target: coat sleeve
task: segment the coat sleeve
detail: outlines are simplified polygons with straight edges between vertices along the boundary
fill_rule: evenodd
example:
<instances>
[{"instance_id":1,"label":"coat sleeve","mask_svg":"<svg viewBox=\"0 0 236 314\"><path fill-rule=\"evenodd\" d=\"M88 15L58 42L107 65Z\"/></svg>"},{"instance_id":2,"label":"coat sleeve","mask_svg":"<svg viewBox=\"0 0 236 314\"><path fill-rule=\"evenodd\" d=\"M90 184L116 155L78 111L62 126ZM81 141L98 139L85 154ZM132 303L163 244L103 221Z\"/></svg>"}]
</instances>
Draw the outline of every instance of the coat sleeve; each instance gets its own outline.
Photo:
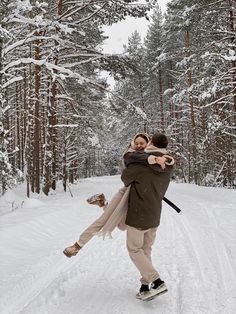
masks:
<instances>
[{"instance_id":1,"label":"coat sleeve","mask_svg":"<svg viewBox=\"0 0 236 314\"><path fill-rule=\"evenodd\" d=\"M149 166L153 171L158 172L171 172L173 171L174 159L174 158L169 155L165 155L157 152L153 152L151 156L150 154L148 161L149 159ZM165 157L166 159L166 166L163 170L159 164L154 164L150 163L150 158L155 156L158 157Z\"/></svg>"},{"instance_id":2,"label":"coat sleeve","mask_svg":"<svg viewBox=\"0 0 236 314\"><path fill-rule=\"evenodd\" d=\"M122 173L121 175L121 179L126 187L130 185L133 181L133 179L128 168L125 168Z\"/></svg>"},{"instance_id":3,"label":"coat sleeve","mask_svg":"<svg viewBox=\"0 0 236 314\"><path fill-rule=\"evenodd\" d=\"M124 162L126 167L131 164L134 163L136 163L144 165L148 165L148 160L149 154L144 152L129 152L125 154L123 158L124 158Z\"/></svg>"},{"instance_id":4,"label":"coat sleeve","mask_svg":"<svg viewBox=\"0 0 236 314\"><path fill-rule=\"evenodd\" d=\"M137 167L141 167L133 164L128 167L124 169L121 175L121 179L123 182L125 186L129 186L130 184L134 182L138 182L140 176L138 170L137 172Z\"/></svg>"},{"instance_id":5,"label":"coat sleeve","mask_svg":"<svg viewBox=\"0 0 236 314\"><path fill-rule=\"evenodd\" d=\"M166 165L165 169L162 169L160 165L156 164L152 164L154 165L149 165L150 168L155 172L160 173L165 172L163 173L168 172L172 172L173 170L173 166L170 166Z\"/></svg>"}]
</instances>

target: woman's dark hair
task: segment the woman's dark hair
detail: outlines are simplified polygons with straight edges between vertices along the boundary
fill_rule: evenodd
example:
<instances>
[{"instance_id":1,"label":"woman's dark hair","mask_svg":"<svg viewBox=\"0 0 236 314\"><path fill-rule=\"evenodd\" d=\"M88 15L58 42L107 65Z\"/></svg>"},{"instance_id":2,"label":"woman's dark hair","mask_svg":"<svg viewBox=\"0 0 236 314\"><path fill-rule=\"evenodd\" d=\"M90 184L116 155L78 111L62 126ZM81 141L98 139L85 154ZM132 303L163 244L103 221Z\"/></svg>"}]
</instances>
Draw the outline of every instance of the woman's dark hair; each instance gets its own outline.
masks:
<instances>
[{"instance_id":1,"label":"woman's dark hair","mask_svg":"<svg viewBox=\"0 0 236 314\"><path fill-rule=\"evenodd\" d=\"M168 139L165 134L159 133L157 133L153 135L151 140L153 145L156 147L161 148L166 148L168 144Z\"/></svg>"},{"instance_id":2,"label":"woman's dark hair","mask_svg":"<svg viewBox=\"0 0 236 314\"><path fill-rule=\"evenodd\" d=\"M147 143L149 142L149 138L147 134L146 136L144 133L140 133L136 135L134 139L134 141L139 137L143 138Z\"/></svg>"}]
</instances>

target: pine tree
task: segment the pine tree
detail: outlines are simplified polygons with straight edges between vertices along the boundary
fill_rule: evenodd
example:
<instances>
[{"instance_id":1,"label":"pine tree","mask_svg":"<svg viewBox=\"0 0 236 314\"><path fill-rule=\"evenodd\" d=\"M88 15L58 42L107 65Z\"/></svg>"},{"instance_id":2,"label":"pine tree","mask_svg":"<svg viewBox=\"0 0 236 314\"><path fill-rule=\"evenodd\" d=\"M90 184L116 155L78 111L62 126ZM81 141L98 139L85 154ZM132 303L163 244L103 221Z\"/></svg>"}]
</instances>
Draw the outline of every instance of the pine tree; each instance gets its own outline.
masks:
<instances>
[{"instance_id":1,"label":"pine tree","mask_svg":"<svg viewBox=\"0 0 236 314\"><path fill-rule=\"evenodd\" d=\"M146 66L148 74L148 78L146 81L145 91L147 95L148 109L147 111L150 118L149 120L150 126L153 131L157 129L165 133L166 127L166 122L165 115L167 114L168 108L164 108L164 103L163 94L164 88L163 84L165 84L164 80L163 65L161 54L162 53L163 37L163 18L161 10L159 6L157 5L152 15L152 20L149 27L145 40L145 45L146 51L145 58Z\"/></svg>"},{"instance_id":2,"label":"pine tree","mask_svg":"<svg viewBox=\"0 0 236 314\"><path fill-rule=\"evenodd\" d=\"M164 22L158 7L154 12L145 42L145 63L143 91L147 124L147 129L154 131L158 129L166 132L171 138L170 148L176 151L177 169L177 177L187 182L216 186L234 186L235 144L235 65L235 1L201 1L197 3L191 0L173 0L168 4L168 8ZM134 130L131 126L135 121L136 117L129 116L130 108L121 105L127 100L131 101L135 94L130 92L130 86L135 86L135 78L127 75L124 82L117 84L115 92L122 95L122 100L112 100L115 109L120 115L125 112L129 122L129 129L125 120L120 117L118 125L120 130Z\"/></svg>"},{"instance_id":3,"label":"pine tree","mask_svg":"<svg viewBox=\"0 0 236 314\"><path fill-rule=\"evenodd\" d=\"M6 85L2 85L4 98L4 106L10 108L1 120L8 127L9 143L4 142L9 155L9 161L14 168L22 170L27 181L27 193L29 197L30 191L40 193L42 187L45 194L49 194L50 188L55 189L57 180L62 179L65 191L68 179L73 180L83 173L83 168L87 166L89 175L97 173L98 164L97 159L101 160L101 145L91 145L90 165L86 156L86 150L89 140L101 133L102 128L98 122L99 116L98 112L102 113L107 85L99 75L100 70L106 62L113 68L118 59L102 55L101 46L104 39L102 28L103 24L110 24L123 19L128 15L139 17L144 16L151 7L150 3L143 4L127 1L79 1L71 3L71 1L55 1L51 0L46 3L33 0L29 1L18 1L14 0L10 2L5 1L7 12L5 16L5 29L13 35L1 47L4 60L3 70L4 76L1 83L6 81ZM85 149L80 149L81 143L85 144Z\"/></svg>"},{"instance_id":4,"label":"pine tree","mask_svg":"<svg viewBox=\"0 0 236 314\"><path fill-rule=\"evenodd\" d=\"M8 139L8 135L7 137L8 130L6 127L5 119L7 112L9 109L4 98L4 85L6 81L5 77L3 73L4 61L3 51L4 43L10 36L9 32L6 30L4 20L7 13L6 7L9 1L2 1L0 5L0 183L1 187L0 191L0 195L5 193L10 184L10 181L12 177L12 167L9 161L7 149Z\"/></svg>"}]
</instances>

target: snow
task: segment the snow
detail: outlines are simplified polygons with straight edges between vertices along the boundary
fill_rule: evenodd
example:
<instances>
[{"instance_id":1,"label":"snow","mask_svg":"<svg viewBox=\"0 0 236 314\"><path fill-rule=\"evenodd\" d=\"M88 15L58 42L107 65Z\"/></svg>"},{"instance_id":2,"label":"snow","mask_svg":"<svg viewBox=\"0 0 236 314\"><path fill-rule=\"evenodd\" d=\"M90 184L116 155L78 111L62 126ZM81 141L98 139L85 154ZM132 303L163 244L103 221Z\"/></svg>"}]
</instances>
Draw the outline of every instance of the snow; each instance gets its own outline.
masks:
<instances>
[{"instance_id":1,"label":"snow","mask_svg":"<svg viewBox=\"0 0 236 314\"><path fill-rule=\"evenodd\" d=\"M33 7L32 6L29 0L25 0L21 1L23 0L18 1L20 0L13 2L15 3L11 3L7 6L10 8L11 7L16 7L15 14L19 14L20 10L22 12L27 11L31 11Z\"/></svg>"},{"instance_id":2,"label":"snow","mask_svg":"<svg viewBox=\"0 0 236 314\"><path fill-rule=\"evenodd\" d=\"M236 56L230 55L231 56L224 55L223 58L227 61L236 61Z\"/></svg>"},{"instance_id":3,"label":"snow","mask_svg":"<svg viewBox=\"0 0 236 314\"><path fill-rule=\"evenodd\" d=\"M135 294L139 287L139 275L128 256L125 245L125 233L115 229L112 239L93 238L75 257L68 259L62 253L63 249L77 240L80 233L103 212L100 208L86 203L86 198L96 193L104 192L109 200L122 184L118 176L85 179L70 187L73 197L63 191L61 186L48 197L32 195L30 199L25 198L25 186L21 186L14 190L7 192L0 200L0 237L1 241L0 252L0 314L30 314L34 313L67 314L103 313L144 314L156 313L167 314L234 314L236 306L236 252L235 247L236 225L236 195L235 190L197 186L172 182L166 196L182 209L182 216L178 214L164 202L161 225L158 229L157 237L153 252L153 261L169 289L168 293L146 303L135 299Z\"/></svg>"},{"instance_id":4,"label":"snow","mask_svg":"<svg viewBox=\"0 0 236 314\"><path fill-rule=\"evenodd\" d=\"M91 144L93 146L99 145L100 147L99 143L99 139L97 135L97 134L94 133L93 135L88 138L88 140Z\"/></svg>"},{"instance_id":5,"label":"snow","mask_svg":"<svg viewBox=\"0 0 236 314\"><path fill-rule=\"evenodd\" d=\"M53 71L57 71L59 72L57 75L63 75L63 80L67 77L74 78L77 80L77 83L82 85L85 83L87 83L99 88L103 89L101 90L107 90L102 85L91 79L85 77L77 73L65 68L64 66L58 66L52 63L46 61L46 59L36 60L32 58L20 58L18 59L8 63L3 69L2 71L5 72L9 71L9 69L10 69L21 64L29 64L31 63L35 65L41 66L45 66L52 74L53 75L54 73L54 79L56 79L56 76L55 72Z\"/></svg>"},{"instance_id":6,"label":"snow","mask_svg":"<svg viewBox=\"0 0 236 314\"><path fill-rule=\"evenodd\" d=\"M147 116L145 112L140 108L135 105L132 104L130 105L133 109L134 107L134 109L139 116L145 120L147 119Z\"/></svg>"},{"instance_id":7,"label":"snow","mask_svg":"<svg viewBox=\"0 0 236 314\"><path fill-rule=\"evenodd\" d=\"M17 76L9 80L4 84L2 85L2 89L4 89L11 85L12 84L16 82L21 81L24 79L22 76L18 76L17 78Z\"/></svg>"}]
</instances>

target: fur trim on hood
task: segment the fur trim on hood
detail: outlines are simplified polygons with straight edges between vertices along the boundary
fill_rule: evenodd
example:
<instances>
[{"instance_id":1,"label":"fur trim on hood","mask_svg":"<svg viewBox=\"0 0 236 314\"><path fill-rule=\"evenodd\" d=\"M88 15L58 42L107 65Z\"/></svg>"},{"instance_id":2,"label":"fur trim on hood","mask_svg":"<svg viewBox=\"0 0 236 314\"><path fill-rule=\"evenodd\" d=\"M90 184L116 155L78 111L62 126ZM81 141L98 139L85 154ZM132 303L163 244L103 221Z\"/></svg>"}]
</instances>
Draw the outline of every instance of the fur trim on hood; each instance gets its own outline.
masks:
<instances>
[{"instance_id":1,"label":"fur trim on hood","mask_svg":"<svg viewBox=\"0 0 236 314\"><path fill-rule=\"evenodd\" d=\"M155 145L150 144L145 148L145 152L147 153L151 153L158 152L163 154L167 154L167 150L164 148L160 148L153 146Z\"/></svg>"},{"instance_id":2,"label":"fur trim on hood","mask_svg":"<svg viewBox=\"0 0 236 314\"><path fill-rule=\"evenodd\" d=\"M147 143L149 143L150 139L149 135L147 133L143 133L139 132L141 133L137 133L133 138L130 143L128 148L124 151L123 155L124 155L129 152L135 152L134 146L135 148L134 142L136 138L140 135L145 137L147 139Z\"/></svg>"},{"instance_id":3,"label":"fur trim on hood","mask_svg":"<svg viewBox=\"0 0 236 314\"><path fill-rule=\"evenodd\" d=\"M154 153L160 153L164 155L161 157L165 157L166 159L165 164L168 165L174 165L175 161L173 157L169 155L168 154L167 150L164 148L160 148L153 146L155 145L149 144L144 151L147 153L151 154ZM148 163L151 164L156 164L155 155L150 155L148 158Z\"/></svg>"},{"instance_id":4,"label":"fur trim on hood","mask_svg":"<svg viewBox=\"0 0 236 314\"><path fill-rule=\"evenodd\" d=\"M134 150L134 143L135 139L141 135L141 137L145 137L147 141L148 144L150 140L150 139L149 135L147 133L143 133L139 132L141 133L137 133L133 138L130 145L131 145L131 146Z\"/></svg>"}]
</instances>

